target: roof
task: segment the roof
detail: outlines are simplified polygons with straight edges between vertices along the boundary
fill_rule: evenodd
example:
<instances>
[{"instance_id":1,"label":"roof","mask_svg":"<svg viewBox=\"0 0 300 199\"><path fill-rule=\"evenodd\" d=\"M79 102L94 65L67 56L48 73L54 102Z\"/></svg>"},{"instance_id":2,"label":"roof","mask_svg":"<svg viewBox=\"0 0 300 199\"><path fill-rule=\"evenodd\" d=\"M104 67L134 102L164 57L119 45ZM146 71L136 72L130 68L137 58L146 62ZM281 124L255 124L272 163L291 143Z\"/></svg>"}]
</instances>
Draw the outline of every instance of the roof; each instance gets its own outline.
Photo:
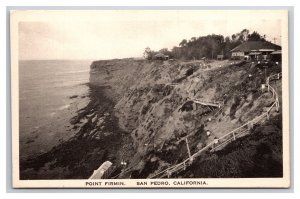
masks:
<instances>
[{"instance_id":1,"label":"roof","mask_svg":"<svg viewBox=\"0 0 300 199\"><path fill-rule=\"evenodd\" d=\"M235 52L239 51L244 52L249 52L255 50L266 49L281 50L281 46L274 44L270 42L264 41L248 41L241 44L230 51L231 52Z\"/></svg>"},{"instance_id":2,"label":"roof","mask_svg":"<svg viewBox=\"0 0 300 199\"><path fill-rule=\"evenodd\" d=\"M249 53L249 55L259 55L263 53L260 52L253 52Z\"/></svg>"},{"instance_id":3,"label":"roof","mask_svg":"<svg viewBox=\"0 0 300 199\"><path fill-rule=\"evenodd\" d=\"M275 51L270 54L282 54L282 51L280 50L276 51Z\"/></svg>"},{"instance_id":4,"label":"roof","mask_svg":"<svg viewBox=\"0 0 300 199\"><path fill-rule=\"evenodd\" d=\"M273 49L259 49L260 52L273 52L275 50Z\"/></svg>"},{"instance_id":5,"label":"roof","mask_svg":"<svg viewBox=\"0 0 300 199\"><path fill-rule=\"evenodd\" d=\"M157 57L165 57L167 56L162 53L158 53L154 56Z\"/></svg>"}]
</instances>

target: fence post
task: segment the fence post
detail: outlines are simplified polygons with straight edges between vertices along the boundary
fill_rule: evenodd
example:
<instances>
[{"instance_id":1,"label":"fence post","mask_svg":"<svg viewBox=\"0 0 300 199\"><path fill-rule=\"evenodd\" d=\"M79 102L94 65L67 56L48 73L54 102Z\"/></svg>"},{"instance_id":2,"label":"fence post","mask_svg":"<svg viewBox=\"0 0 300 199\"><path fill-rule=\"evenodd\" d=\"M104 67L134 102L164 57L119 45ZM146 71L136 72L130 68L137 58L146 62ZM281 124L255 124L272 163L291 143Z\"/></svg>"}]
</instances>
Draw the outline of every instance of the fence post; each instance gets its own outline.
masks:
<instances>
[{"instance_id":1,"label":"fence post","mask_svg":"<svg viewBox=\"0 0 300 199\"><path fill-rule=\"evenodd\" d=\"M267 112L267 118L269 121L269 112Z\"/></svg>"},{"instance_id":2,"label":"fence post","mask_svg":"<svg viewBox=\"0 0 300 199\"><path fill-rule=\"evenodd\" d=\"M187 137L185 139L187 147L189 157L191 160L191 155L189 146L188 142Z\"/></svg>"},{"instance_id":3,"label":"fence post","mask_svg":"<svg viewBox=\"0 0 300 199\"><path fill-rule=\"evenodd\" d=\"M233 132L233 139L236 140L235 132Z\"/></svg>"},{"instance_id":4,"label":"fence post","mask_svg":"<svg viewBox=\"0 0 300 199\"><path fill-rule=\"evenodd\" d=\"M192 105L193 107L193 111L196 111L197 107L196 103L194 101Z\"/></svg>"},{"instance_id":5,"label":"fence post","mask_svg":"<svg viewBox=\"0 0 300 199\"><path fill-rule=\"evenodd\" d=\"M167 177L170 178L171 174L171 173L168 169L167 171Z\"/></svg>"},{"instance_id":6,"label":"fence post","mask_svg":"<svg viewBox=\"0 0 300 199\"><path fill-rule=\"evenodd\" d=\"M276 110L278 113L279 109L279 102L277 98L276 103Z\"/></svg>"},{"instance_id":7,"label":"fence post","mask_svg":"<svg viewBox=\"0 0 300 199\"><path fill-rule=\"evenodd\" d=\"M253 125L251 121L247 126L248 126L248 130L252 129L253 127Z\"/></svg>"}]
</instances>

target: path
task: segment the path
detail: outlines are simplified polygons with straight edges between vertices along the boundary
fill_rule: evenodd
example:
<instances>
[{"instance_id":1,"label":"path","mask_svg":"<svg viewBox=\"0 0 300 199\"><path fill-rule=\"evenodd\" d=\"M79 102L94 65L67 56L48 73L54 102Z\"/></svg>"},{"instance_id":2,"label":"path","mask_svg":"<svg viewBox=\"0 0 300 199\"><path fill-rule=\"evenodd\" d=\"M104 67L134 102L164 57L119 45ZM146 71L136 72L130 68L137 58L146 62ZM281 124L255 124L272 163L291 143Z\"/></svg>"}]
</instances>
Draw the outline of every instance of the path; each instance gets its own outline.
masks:
<instances>
[{"instance_id":1,"label":"path","mask_svg":"<svg viewBox=\"0 0 300 199\"><path fill-rule=\"evenodd\" d=\"M266 79L266 84L269 92L271 92L273 97L274 101L270 108L265 112L264 113L239 127L233 130L219 138L209 143L203 148L198 151L182 162L178 164L171 166L164 170L149 177L150 178L157 178L170 177L173 173L178 172L182 170L185 170L188 166L192 164L194 159L201 155L204 152L210 150L208 151L213 152L219 150L220 150L226 146L226 145L240 137L244 136L245 134L249 133L249 130L253 128L253 125L258 123L264 119L266 118L269 119L271 110L275 107L277 112L278 110L279 112L279 100L278 95L275 89L270 85L270 81L277 79L279 79L282 77L282 73L278 73L270 76Z\"/></svg>"}]
</instances>

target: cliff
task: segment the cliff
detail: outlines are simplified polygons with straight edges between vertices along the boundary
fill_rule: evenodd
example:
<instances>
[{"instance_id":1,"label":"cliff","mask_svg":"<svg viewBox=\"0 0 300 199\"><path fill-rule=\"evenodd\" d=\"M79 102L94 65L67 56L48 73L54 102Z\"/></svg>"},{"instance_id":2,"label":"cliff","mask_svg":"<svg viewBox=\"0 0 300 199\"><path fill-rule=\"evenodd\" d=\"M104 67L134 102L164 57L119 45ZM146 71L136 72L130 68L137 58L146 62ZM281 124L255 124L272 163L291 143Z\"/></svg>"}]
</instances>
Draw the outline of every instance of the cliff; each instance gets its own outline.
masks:
<instances>
[{"instance_id":1,"label":"cliff","mask_svg":"<svg viewBox=\"0 0 300 199\"><path fill-rule=\"evenodd\" d=\"M118 119L119 127L130 135L133 140L134 157L127 158L123 157L128 163L126 170L119 175L120 178L145 178L157 171L188 158L188 150L185 140L188 141L190 153L194 153L202 147L259 115L273 103L271 93L261 91L261 84L265 82L266 76L280 71L280 67L275 66L265 70L258 65L243 62L221 61L206 62L198 61L183 62L179 61L155 61L125 59L119 60L97 61L92 63L90 74L90 85L105 87L105 92L115 103L113 112ZM276 89L281 92L280 83L276 85ZM279 113L273 113L270 118L277 117ZM204 104L213 104L208 106Z\"/></svg>"},{"instance_id":2,"label":"cliff","mask_svg":"<svg viewBox=\"0 0 300 199\"><path fill-rule=\"evenodd\" d=\"M20 162L20 178L24 180L29 179L87 179L105 160L113 163L112 172L109 178L147 178L152 177L164 170L185 160L192 155L205 148L223 136L266 112L274 103L274 95L261 87L266 82L266 78L281 71L281 67L277 65L266 67L256 64L226 60L206 62L202 61L190 61L186 62L174 60L164 61L156 61L125 59L94 61L90 68L90 83L89 104L84 108L77 111L77 115L73 117L68 125L74 136L44 153ZM173 173L171 177L275 177L282 176L282 141L281 110L272 110L268 116L269 122L265 117L261 122L249 125L249 132L217 151L207 150L195 159L191 165L182 171ZM275 77L275 81L269 82L278 94L281 105L281 81ZM127 165L120 165L125 161Z\"/></svg>"}]
</instances>

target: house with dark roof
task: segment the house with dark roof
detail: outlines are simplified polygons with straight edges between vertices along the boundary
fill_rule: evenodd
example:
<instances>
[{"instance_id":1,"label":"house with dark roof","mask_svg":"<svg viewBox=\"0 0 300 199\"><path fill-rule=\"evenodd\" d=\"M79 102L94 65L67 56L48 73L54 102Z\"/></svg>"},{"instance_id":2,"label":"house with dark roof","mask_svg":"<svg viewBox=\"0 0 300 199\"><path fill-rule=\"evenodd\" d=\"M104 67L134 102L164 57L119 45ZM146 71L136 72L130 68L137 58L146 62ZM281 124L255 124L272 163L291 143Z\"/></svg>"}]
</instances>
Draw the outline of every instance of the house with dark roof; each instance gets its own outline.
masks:
<instances>
[{"instance_id":1,"label":"house with dark roof","mask_svg":"<svg viewBox=\"0 0 300 199\"><path fill-rule=\"evenodd\" d=\"M279 50L281 50L281 46L274 44L270 42L264 41L248 41L241 44L230 51L231 53L231 58L234 59L242 59L256 61L261 61L259 60L265 61L269 60L271 56L269 55L273 52Z\"/></svg>"},{"instance_id":2,"label":"house with dark roof","mask_svg":"<svg viewBox=\"0 0 300 199\"><path fill-rule=\"evenodd\" d=\"M169 56L167 55L162 54L164 53L156 53L158 54L154 55L154 59L159 60L168 60L169 58Z\"/></svg>"},{"instance_id":3,"label":"house with dark roof","mask_svg":"<svg viewBox=\"0 0 300 199\"><path fill-rule=\"evenodd\" d=\"M270 55L271 61L276 62L281 62L282 58L282 51L280 50L279 50L272 52Z\"/></svg>"}]
</instances>

